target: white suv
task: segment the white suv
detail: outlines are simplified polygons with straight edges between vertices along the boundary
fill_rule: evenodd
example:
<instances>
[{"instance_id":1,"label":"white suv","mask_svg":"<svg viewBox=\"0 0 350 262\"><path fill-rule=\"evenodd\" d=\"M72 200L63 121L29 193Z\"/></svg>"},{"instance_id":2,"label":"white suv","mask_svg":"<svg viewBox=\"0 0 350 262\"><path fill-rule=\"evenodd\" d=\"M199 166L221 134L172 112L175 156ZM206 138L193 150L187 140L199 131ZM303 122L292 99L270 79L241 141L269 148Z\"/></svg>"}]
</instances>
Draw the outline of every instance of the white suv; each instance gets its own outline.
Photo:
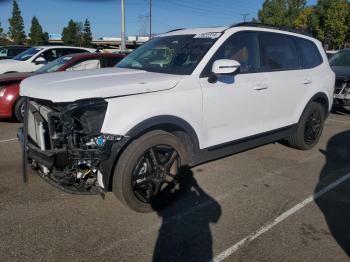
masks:
<instances>
[{"instance_id":1,"label":"white suv","mask_svg":"<svg viewBox=\"0 0 350 262\"><path fill-rule=\"evenodd\" d=\"M149 212L157 201L162 201L162 192L176 189L178 175L186 168L260 145L284 139L293 147L303 150L313 148L320 138L326 116L331 108L335 77L328 63L327 57L319 41L303 34L269 28L253 24L240 24L229 27L223 27L176 30L156 37L139 48L119 63L116 68L91 71L55 73L36 76L22 81L20 95L29 98L29 111L23 131L18 133L25 147L24 159L29 159L38 169L42 177L65 191L80 193L95 193L99 190L112 191L126 205L139 212Z\"/></svg>"},{"instance_id":2,"label":"white suv","mask_svg":"<svg viewBox=\"0 0 350 262\"><path fill-rule=\"evenodd\" d=\"M6 73L23 72L31 72L35 71L43 66L48 63L53 61L62 56L78 53L85 53L89 52L91 53L96 51L96 49L84 48L79 47L59 46L39 46L30 48L19 54L11 59L0 60L0 74Z\"/></svg>"}]
</instances>

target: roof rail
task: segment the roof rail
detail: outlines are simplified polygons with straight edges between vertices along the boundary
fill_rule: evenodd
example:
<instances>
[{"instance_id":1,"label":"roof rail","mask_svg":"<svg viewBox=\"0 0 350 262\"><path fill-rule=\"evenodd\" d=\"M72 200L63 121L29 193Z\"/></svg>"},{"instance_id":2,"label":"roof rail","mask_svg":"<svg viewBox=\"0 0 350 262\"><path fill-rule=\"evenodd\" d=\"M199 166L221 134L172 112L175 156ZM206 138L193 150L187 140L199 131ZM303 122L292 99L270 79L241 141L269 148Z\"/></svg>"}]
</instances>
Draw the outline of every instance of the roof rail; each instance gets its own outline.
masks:
<instances>
[{"instance_id":1,"label":"roof rail","mask_svg":"<svg viewBox=\"0 0 350 262\"><path fill-rule=\"evenodd\" d=\"M183 30L186 28L176 28L178 29L174 29L167 32L166 33L174 32L175 31Z\"/></svg>"},{"instance_id":2,"label":"roof rail","mask_svg":"<svg viewBox=\"0 0 350 262\"><path fill-rule=\"evenodd\" d=\"M285 26L280 26L267 24L252 22L241 22L243 23L238 23L230 25L229 28L239 27L243 26L256 27L272 29L287 31L289 32L296 33L308 36L312 36L310 34L304 31L293 28L292 28Z\"/></svg>"}]
</instances>

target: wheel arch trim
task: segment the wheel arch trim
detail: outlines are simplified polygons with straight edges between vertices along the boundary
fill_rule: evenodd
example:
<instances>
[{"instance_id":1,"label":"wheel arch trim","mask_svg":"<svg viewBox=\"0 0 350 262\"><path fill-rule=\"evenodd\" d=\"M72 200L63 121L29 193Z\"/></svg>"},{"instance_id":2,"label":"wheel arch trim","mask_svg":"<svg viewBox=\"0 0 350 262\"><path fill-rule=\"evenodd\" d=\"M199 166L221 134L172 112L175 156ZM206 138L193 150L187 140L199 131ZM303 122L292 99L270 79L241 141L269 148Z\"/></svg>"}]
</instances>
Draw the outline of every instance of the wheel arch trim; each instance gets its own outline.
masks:
<instances>
[{"instance_id":1,"label":"wheel arch trim","mask_svg":"<svg viewBox=\"0 0 350 262\"><path fill-rule=\"evenodd\" d=\"M327 115L328 115L331 109L330 106L330 102L328 96L323 92L318 92L310 98L303 109L299 114L299 117L298 122L299 122L308 106L313 102L318 102L323 101L327 104L324 105L326 110L325 113Z\"/></svg>"},{"instance_id":2,"label":"wheel arch trim","mask_svg":"<svg viewBox=\"0 0 350 262\"><path fill-rule=\"evenodd\" d=\"M167 127L168 126L171 130L171 127L176 127L185 132L190 138L192 142L195 149L199 149L199 139L197 134L195 130L192 125L185 120L179 117L171 115L161 115L146 119L136 125L130 129L125 135L132 138L137 137L145 133L145 132L153 130L157 128Z\"/></svg>"}]
</instances>

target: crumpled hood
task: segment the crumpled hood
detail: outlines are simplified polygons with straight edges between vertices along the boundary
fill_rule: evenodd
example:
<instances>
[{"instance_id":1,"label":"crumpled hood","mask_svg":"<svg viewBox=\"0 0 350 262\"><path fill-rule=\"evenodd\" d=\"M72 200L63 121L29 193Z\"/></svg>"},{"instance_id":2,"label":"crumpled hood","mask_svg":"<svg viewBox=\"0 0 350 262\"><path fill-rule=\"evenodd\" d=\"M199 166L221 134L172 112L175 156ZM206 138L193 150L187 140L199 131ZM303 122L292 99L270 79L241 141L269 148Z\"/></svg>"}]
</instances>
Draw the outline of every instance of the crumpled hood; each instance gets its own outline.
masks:
<instances>
[{"instance_id":1,"label":"crumpled hood","mask_svg":"<svg viewBox=\"0 0 350 262\"><path fill-rule=\"evenodd\" d=\"M65 72L49 73L30 77L21 82L20 95L39 99L50 100L53 102L71 102L82 99L95 98L105 98L145 93L170 89L176 86L182 76L149 72L138 70L117 68L107 68L105 69Z\"/></svg>"}]
</instances>

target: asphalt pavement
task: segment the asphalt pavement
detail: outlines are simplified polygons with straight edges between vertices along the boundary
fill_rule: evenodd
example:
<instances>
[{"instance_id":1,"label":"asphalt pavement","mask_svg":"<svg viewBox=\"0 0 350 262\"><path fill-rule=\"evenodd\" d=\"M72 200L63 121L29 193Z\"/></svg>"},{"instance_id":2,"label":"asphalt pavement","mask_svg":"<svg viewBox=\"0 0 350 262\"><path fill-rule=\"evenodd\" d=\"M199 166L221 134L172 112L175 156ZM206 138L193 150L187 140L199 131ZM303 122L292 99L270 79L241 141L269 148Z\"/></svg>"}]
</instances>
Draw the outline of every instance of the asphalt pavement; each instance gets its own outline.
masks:
<instances>
[{"instance_id":1,"label":"asphalt pavement","mask_svg":"<svg viewBox=\"0 0 350 262\"><path fill-rule=\"evenodd\" d=\"M28 184L23 184L20 177L21 163L21 150L16 138L17 123L0 121L0 261L211 261L326 261L350 262L350 112L339 112L328 117L320 143L311 151L299 151L277 143L271 144L198 166L189 171L183 183L183 193L169 207L150 214L138 214L126 208L109 192L104 200L99 196L68 195L52 187L30 170Z\"/></svg>"}]
</instances>

